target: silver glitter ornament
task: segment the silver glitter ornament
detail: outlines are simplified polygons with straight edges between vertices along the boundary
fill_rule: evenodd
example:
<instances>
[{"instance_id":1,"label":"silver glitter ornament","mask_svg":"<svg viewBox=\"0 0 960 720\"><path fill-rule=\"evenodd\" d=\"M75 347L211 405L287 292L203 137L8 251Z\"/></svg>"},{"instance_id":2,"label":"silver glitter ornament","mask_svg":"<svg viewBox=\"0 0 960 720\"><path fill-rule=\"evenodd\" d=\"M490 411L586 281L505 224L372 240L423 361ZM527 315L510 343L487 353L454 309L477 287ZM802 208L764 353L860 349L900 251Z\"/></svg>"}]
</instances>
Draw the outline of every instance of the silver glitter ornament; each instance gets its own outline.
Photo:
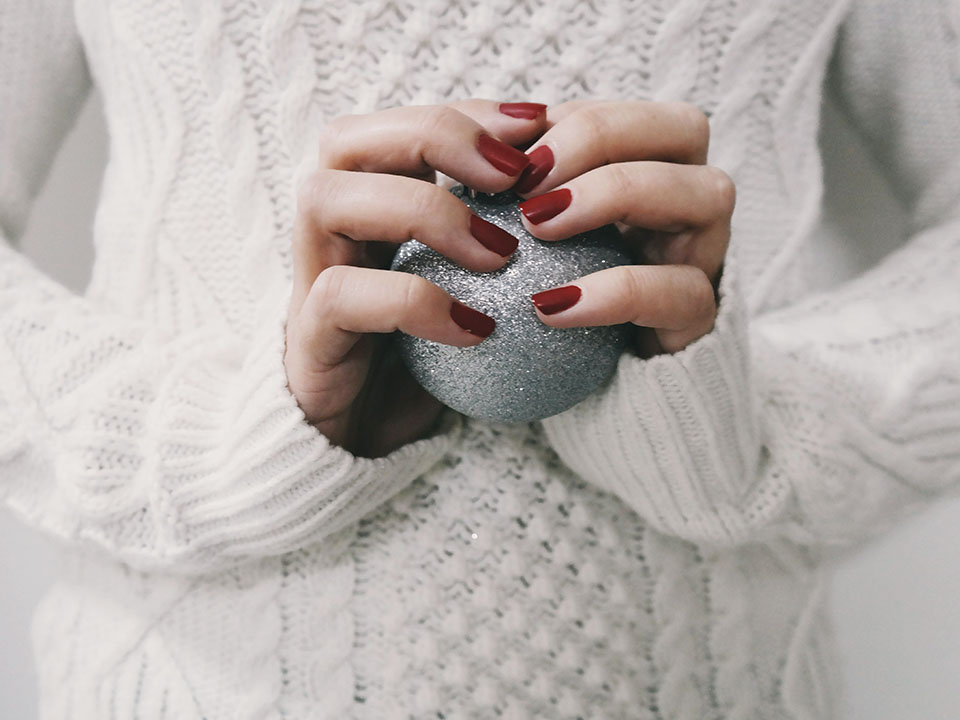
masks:
<instances>
[{"instance_id":1,"label":"silver glitter ornament","mask_svg":"<svg viewBox=\"0 0 960 720\"><path fill-rule=\"evenodd\" d=\"M610 379L629 337L629 325L560 329L542 324L530 298L532 294L567 283L595 271L633 262L622 246L618 231L611 225L558 242L543 242L527 232L521 223L520 198L511 192L490 195L472 192L460 185L450 190L476 214L518 238L520 245L503 268L489 274L465 269L415 239L400 246L391 269L420 275L450 293L455 299L496 319L496 331L476 347L460 348L397 333L398 349L415 379L442 403L470 417L511 422L528 422L554 415L573 406Z\"/></svg>"}]
</instances>

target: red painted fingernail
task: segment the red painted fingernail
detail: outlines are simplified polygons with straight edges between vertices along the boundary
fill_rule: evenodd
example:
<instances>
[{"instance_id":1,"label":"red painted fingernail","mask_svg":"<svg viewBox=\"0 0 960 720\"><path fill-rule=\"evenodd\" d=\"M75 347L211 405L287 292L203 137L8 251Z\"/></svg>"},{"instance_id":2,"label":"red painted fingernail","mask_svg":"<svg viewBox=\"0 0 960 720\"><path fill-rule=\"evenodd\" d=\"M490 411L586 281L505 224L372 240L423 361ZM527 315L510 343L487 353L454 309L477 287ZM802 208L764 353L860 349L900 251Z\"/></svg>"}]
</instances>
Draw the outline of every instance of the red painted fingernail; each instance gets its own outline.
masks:
<instances>
[{"instance_id":1,"label":"red painted fingernail","mask_svg":"<svg viewBox=\"0 0 960 720\"><path fill-rule=\"evenodd\" d=\"M522 173L514 188L515 192L522 194L528 193L543 180L554 166L554 156L549 146L543 145L530 152L528 156L530 163Z\"/></svg>"},{"instance_id":2,"label":"red painted fingernail","mask_svg":"<svg viewBox=\"0 0 960 720\"><path fill-rule=\"evenodd\" d=\"M511 255L516 249L519 243L518 239L496 225L485 220L475 215L470 216L470 232L478 241L488 249L504 257Z\"/></svg>"},{"instance_id":3,"label":"red painted fingernail","mask_svg":"<svg viewBox=\"0 0 960 720\"><path fill-rule=\"evenodd\" d=\"M450 309L450 315L454 322L469 333L484 338L488 337L495 329L496 323L494 319L455 300L454 300Z\"/></svg>"},{"instance_id":4,"label":"red painted fingernail","mask_svg":"<svg viewBox=\"0 0 960 720\"><path fill-rule=\"evenodd\" d=\"M578 302L581 297L582 293L581 289L574 285L569 285L537 293L530 297L539 311L546 315L552 315L568 309Z\"/></svg>"},{"instance_id":5,"label":"red painted fingernail","mask_svg":"<svg viewBox=\"0 0 960 720\"><path fill-rule=\"evenodd\" d=\"M572 192L568 189L562 188L527 200L519 204L519 208L525 217L533 224L539 224L554 217L567 208L572 200Z\"/></svg>"},{"instance_id":6,"label":"red painted fingernail","mask_svg":"<svg viewBox=\"0 0 960 720\"><path fill-rule=\"evenodd\" d=\"M525 102L515 102L511 103L501 103L498 110L503 114L516 118L530 120L535 119L545 111L547 106L545 104Z\"/></svg>"},{"instance_id":7,"label":"red painted fingernail","mask_svg":"<svg viewBox=\"0 0 960 720\"><path fill-rule=\"evenodd\" d=\"M477 148L487 161L500 171L511 176L518 175L529 163L528 157L521 151L486 134L481 134L478 139Z\"/></svg>"}]
</instances>

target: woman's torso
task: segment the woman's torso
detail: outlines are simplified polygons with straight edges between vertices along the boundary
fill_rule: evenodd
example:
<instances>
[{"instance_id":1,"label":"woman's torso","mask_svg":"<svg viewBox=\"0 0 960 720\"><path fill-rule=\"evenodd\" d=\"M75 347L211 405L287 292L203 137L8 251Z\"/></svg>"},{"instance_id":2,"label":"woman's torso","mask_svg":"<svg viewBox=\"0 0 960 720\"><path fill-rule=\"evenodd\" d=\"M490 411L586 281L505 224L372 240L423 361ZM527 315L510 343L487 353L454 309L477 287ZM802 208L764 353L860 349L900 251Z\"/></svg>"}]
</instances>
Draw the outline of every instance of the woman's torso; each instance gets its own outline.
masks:
<instances>
[{"instance_id":1,"label":"woman's torso","mask_svg":"<svg viewBox=\"0 0 960 720\"><path fill-rule=\"evenodd\" d=\"M559 463L537 427L467 422L455 452L375 514L323 545L199 579L146 577L83 555L40 610L37 629L46 717L630 717L777 717L785 706L823 718L827 692L814 556L784 543L713 552L656 534L614 497L586 485ZM712 159L739 184L733 243L753 312L788 301L808 280L803 241L821 198L816 141L820 82L844 2L455 3L351 2L156 2L77 0L78 18L110 127L111 151L96 228L97 263L88 296L175 337L210 330L249 334L259 302L290 281L289 241L298 182L312 169L319 126L336 115L471 96L550 102L586 97L688 100L711 113Z\"/></svg>"}]
</instances>

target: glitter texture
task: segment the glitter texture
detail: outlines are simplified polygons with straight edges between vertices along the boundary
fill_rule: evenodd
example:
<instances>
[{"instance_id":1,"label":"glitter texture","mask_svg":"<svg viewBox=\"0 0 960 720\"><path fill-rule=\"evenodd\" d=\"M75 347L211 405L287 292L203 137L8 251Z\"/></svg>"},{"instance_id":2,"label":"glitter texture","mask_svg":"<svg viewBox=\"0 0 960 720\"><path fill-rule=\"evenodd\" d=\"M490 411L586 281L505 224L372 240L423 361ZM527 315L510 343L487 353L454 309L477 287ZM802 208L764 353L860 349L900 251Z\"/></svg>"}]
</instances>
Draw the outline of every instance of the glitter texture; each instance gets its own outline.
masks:
<instances>
[{"instance_id":1,"label":"glitter texture","mask_svg":"<svg viewBox=\"0 0 960 720\"><path fill-rule=\"evenodd\" d=\"M475 348L458 348L398 333L398 347L413 376L441 402L470 417L511 422L529 422L553 415L572 406L609 381L629 336L629 326L558 329L546 326L538 319L530 295L563 284L595 271L632 262L622 246L617 230L612 225L558 242L540 241L524 230L518 205L521 199L512 192L490 195L477 193L475 197L461 185L450 190L478 215L519 238L519 247L504 267L493 273L470 272L416 240L404 244L397 253L392 269L417 274L440 286L458 300L493 317L497 323L494 333Z\"/></svg>"}]
</instances>

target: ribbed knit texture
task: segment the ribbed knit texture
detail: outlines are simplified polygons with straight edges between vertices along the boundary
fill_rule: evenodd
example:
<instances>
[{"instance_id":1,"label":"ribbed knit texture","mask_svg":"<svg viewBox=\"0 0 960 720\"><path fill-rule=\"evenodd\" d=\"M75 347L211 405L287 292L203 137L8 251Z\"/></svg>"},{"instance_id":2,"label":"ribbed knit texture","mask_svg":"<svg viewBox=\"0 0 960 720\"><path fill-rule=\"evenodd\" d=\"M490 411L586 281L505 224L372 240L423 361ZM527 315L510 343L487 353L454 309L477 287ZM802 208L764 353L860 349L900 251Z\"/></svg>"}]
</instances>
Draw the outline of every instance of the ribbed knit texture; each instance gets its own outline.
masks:
<instances>
[{"instance_id":1,"label":"ribbed knit texture","mask_svg":"<svg viewBox=\"0 0 960 720\"><path fill-rule=\"evenodd\" d=\"M818 569L824 547L865 538L960 480L960 63L958 10L946 0L849 2L712 0L657 2L284 1L13 0L0 7L0 497L26 521L62 540L72 562L38 611L35 635L43 719L398 718L830 718L834 679ZM733 175L739 193L715 330L680 353L644 360L626 354L611 385L566 413L529 427L465 421L448 413L434 435L374 461L329 445L304 419L283 376L283 326L291 273L290 240L297 186L313 167L322 122L339 115L471 96L553 103L583 97L688 100L711 114L711 161ZM909 210L914 235L881 264L834 291L814 292L828 257L812 239L823 203L816 131L829 58L831 84L852 121L873 145ZM93 79L102 94L112 143L95 230L97 257L90 288L79 298L44 277L13 249L57 145Z\"/></svg>"}]
</instances>

